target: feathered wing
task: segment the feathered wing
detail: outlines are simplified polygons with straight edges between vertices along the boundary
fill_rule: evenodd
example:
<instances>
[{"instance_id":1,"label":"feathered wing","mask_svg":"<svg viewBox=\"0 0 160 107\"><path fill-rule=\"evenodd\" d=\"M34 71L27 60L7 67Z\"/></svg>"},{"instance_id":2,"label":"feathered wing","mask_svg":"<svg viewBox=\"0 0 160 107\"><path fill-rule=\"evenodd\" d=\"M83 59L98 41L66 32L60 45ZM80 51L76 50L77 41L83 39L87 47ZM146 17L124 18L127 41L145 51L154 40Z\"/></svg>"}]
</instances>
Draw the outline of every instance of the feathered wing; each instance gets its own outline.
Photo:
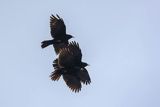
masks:
<instances>
[{"instance_id":1,"label":"feathered wing","mask_svg":"<svg viewBox=\"0 0 160 107\"><path fill-rule=\"evenodd\" d=\"M58 64L58 59L57 59L53 61L53 66L55 70L56 71L52 72L50 76L52 80L57 81L58 81L62 74L63 76L63 78L65 82L70 89L75 92L79 92L81 89L81 85L79 77L78 78L75 70L75 73L73 68L70 72L69 70L68 72L67 69L62 69L64 70L66 70L66 71L62 71L62 70L60 67Z\"/></svg>"},{"instance_id":2,"label":"feathered wing","mask_svg":"<svg viewBox=\"0 0 160 107\"><path fill-rule=\"evenodd\" d=\"M60 50L59 54L59 58L58 61L60 65L67 67L72 67L76 65L77 63L81 63L82 54L80 48L79 49L79 44L75 42L70 42L67 47L64 48Z\"/></svg>"},{"instance_id":3,"label":"feathered wing","mask_svg":"<svg viewBox=\"0 0 160 107\"><path fill-rule=\"evenodd\" d=\"M53 15L51 15L50 18L50 32L52 37L56 39L57 37L58 39L63 37L66 33L66 27L62 18L60 18L57 14L57 17Z\"/></svg>"},{"instance_id":4,"label":"feathered wing","mask_svg":"<svg viewBox=\"0 0 160 107\"><path fill-rule=\"evenodd\" d=\"M62 74L61 72L63 72L59 69L56 69L51 73L50 78L51 76L51 80L56 81L58 81Z\"/></svg>"},{"instance_id":5,"label":"feathered wing","mask_svg":"<svg viewBox=\"0 0 160 107\"><path fill-rule=\"evenodd\" d=\"M51 76L51 80L58 81L61 76L63 71L61 71L60 67L58 65L58 59L55 59L53 62L53 66L55 70L51 73L50 78Z\"/></svg>"},{"instance_id":6,"label":"feathered wing","mask_svg":"<svg viewBox=\"0 0 160 107\"><path fill-rule=\"evenodd\" d=\"M77 72L77 76L79 77L81 82L84 84L86 84L86 85L91 83L91 80L88 72L86 68L82 68L78 71L80 72Z\"/></svg>"},{"instance_id":7,"label":"feathered wing","mask_svg":"<svg viewBox=\"0 0 160 107\"><path fill-rule=\"evenodd\" d=\"M69 43L68 47L74 58L74 61L76 65L76 68L78 68L78 72L76 72L78 76L79 79L80 77L80 81L85 84L86 84L86 85L91 83L91 80L89 75L87 69L83 67L82 69L79 65L78 67L77 64L83 63L81 62L82 56L81 50L78 43L74 41L72 42Z\"/></svg>"},{"instance_id":8,"label":"feathered wing","mask_svg":"<svg viewBox=\"0 0 160 107\"><path fill-rule=\"evenodd\" d=\"M59 69L58 60L59 59L56 59L53 61L53 65L54 69Z\"/></svg>"},{"instance_id":9,"label":"feathered wing","mask_svg":"<svg viewBox=\"0 0 160 107\"><path fill-rule=\"evenodd\" d=\"M53 44L54 48L56 54L59 54L60 50L63 48L68 46L68 42L60 42L62 43Z\"/></svg>"},{"instance_id":10,"label":"feathered wing","mask_svg":"<svg viewBox=\"0 0 160 107\"><path fill-rule=\"evenodd\" d=\"M73 67L75 63L74 60L74 56L73 56L71 51L70 51L68 47L61 49L59 53L58 64L61 66L69 68L69 67Z\"/></svg>"},{"instance_id":11,"label":"feathered wing","mask_svg":"<svg viewBox=\"0 0 160 107\"><path fill-rule=\"evenodd\" d=\"M69 43L68 48L72 54L74 58L75 62L81 62L82 56L81 50L78 43L74 41L73 41Z\"/></svg>"},{"instance_id":12,"label":"feathered wing","mask_svg":"<svg viewBox=\"0 0 160 107\"><path fill-rule=\"evenodd\" d=\"M63 78L66 84L71 90L75 92L79 92L81 89L81 85L80 80L73 75L69 74L63 74Z\"/></svg>"}]
</instances>

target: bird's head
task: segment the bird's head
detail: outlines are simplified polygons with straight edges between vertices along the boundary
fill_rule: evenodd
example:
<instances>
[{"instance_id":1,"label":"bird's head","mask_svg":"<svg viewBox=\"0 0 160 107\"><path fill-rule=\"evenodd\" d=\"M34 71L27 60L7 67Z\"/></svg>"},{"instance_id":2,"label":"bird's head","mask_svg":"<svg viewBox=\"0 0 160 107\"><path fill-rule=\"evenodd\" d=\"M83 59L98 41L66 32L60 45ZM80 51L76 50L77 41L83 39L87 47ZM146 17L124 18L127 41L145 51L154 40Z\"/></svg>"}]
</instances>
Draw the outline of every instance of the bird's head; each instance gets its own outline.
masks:
<instances>
[{"instance_id":1,"label":"bird's head","mask_svg":"<svg viewBox=\"0 0 160 107\"><path fill-rule=\"evenodd\" d=\"M90 65L84 62L82 62L81 66L84 67L88 66Z\"/></svg>"},{"instance_id":2,"label":"bird's head","mask_svg":"<svg viewBox=\"0 0 160 107\"><path fill-rule=\"evenodd\" d=\"M68 40L75 37L71 36L73 35L66 34L66 39Z\"/></svg>"}]
</instances>

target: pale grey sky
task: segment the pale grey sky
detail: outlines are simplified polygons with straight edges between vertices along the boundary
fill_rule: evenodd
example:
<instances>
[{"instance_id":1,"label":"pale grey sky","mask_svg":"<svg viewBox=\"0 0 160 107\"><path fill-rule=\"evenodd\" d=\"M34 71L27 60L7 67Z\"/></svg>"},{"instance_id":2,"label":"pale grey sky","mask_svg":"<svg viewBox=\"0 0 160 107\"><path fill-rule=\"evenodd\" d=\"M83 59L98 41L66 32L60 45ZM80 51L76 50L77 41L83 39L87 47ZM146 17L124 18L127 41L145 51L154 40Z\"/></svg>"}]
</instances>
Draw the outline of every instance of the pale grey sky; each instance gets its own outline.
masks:
<instances>
[{"instance_id":1,"label":"pale grey sky","mask_svg":"<svg viewBox=\"0 0 160 107\"><path fill-rule=\"evenodd\" d=\"M71 107L160 107L160 6L160 0L114 0L110 1L106 0L81 0L77 1L73 0L7 0L1 0L0 3L0 60L0 107L64 107L62 106ZM83 60L91 65L87 68L91 77L92 81L91 85L83 86L81 92L77 94L71 92L62 79L57 82L50 81L49 74L53 71L52 62L56 57L52 46L42 50L39 43L45 39L50 39L49 18L50 14L59 14L65 21L67 28L67 32L75 36L74 40L79 43L83 53Z\"/></svg>"}]
</instances>

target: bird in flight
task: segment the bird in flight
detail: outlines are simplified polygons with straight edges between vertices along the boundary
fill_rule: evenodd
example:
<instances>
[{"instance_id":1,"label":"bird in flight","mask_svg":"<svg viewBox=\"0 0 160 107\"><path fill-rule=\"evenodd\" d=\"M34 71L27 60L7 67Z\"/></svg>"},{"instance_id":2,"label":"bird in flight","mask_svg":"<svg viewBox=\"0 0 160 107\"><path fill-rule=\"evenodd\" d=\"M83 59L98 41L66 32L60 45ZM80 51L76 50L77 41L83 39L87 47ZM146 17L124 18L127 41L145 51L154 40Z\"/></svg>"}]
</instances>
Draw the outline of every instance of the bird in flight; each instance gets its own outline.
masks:
<instances>
[{"instance_id":1,"label":"bird in flight","mask_svg":"<svg viewBox=\"0 0 160 107\"><path fill-rule=\"evenodd\" d=\"M50 32L53 39L51 40L45 40L41 42L41 47L44 48L50 45L54 45L53 46L55 50L56 54L58 54L61 48L66 47L68 44L68 40L72 38L73 38L73 36L68 34L66 34L66 27L62 18L60 18L57 14L56 16L52 15L50 17Z\"/></svg>"},{"instance_id":2,"label":"bird in flight","mask_svg":"<svg viewBox=\"0 0 160 107\"><path fill-rule=\"evenodd\" d=\"M57 81L62 77L68 87L74 92L79 92L81 89L83 84L87 85L91 83L91 80L88 72L86 68L85 67L89 65L85 62L82 62L82 53L78 43L74 41L70 42L69 43L69 39L73 38L73 36L69 34L66 33L66 27L62 18L60 18L57 14L56 16L52 15L50 17L50 32L53 39L51 40L45 40L41 42L41 47L44 48L45 48L50 45L53 45L55 52L58 57L53 61L53 65L54 71L52 72L50 76L51 80L56 81Z\"/></svg>"},{"instance_id":3,"label":"bird in flight","mask_svg":"<svg viewBox=\"0 0 160 107\"><path fill-rule=\"evenodd\" d=\"M59 80L60 77L63 76L63 78L66 84L71 90L75 92L79 92L80 91L82 86L81 83L86 84L86 85L91 83L91 81L90 77L86 68L85 68L88 64L84 62L82 62L82 55L81 50L78 43L74 41L73 41L69 43L67 47L63 48L60 50L58 58L53 62L53 66L55 70L52 72L50 76L52 80L57 81L55 80Z\"/></svg>"}]
</instances>

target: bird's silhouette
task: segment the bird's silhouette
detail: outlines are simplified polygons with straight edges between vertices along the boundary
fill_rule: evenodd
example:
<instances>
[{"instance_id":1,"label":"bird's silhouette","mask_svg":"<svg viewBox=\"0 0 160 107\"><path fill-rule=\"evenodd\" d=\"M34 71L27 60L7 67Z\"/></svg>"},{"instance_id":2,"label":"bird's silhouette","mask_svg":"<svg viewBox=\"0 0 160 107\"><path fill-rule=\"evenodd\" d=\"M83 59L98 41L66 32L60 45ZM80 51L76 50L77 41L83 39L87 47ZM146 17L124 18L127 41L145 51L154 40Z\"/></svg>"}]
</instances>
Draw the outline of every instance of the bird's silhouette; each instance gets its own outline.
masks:
<instances>
[{"instance_id":1,"label":"bird's silhouette","mask_svg":"<svg viewBox=\"0 0 160 107\"><path fill-rule=\"evenodd\" d=\"M86 68L85 68L88 64L84 62L82 62L82 53L78 43L74 41L69 43L69 39L73 38L73 36L66 33L66 27L62 18L60 18L57 14L56 16L52 15L50 17L50 32L53 39L51 40L46 40L41 42L41 47L44 48L50 45L53 45L55 52L58 56L53 62L54 71L52 72L50 76L53 81L58 81L62 75L62 77L66 84L71 90L75 92L79 92L80 91L82 87L82 83L87 85L91 83L91 81L90 77Z\"/></svg>"},{"instance_id":2,"label":"bird's silhouette","mask_svg":"<svg viewBox=\"0 0 160 107\"><path fill-rule=\"evenodd\" d=\"M88 64L84 62L82 62L82 55L81 50L79 46L79 44L74 41L75 42L71 42L65 47L60 49L58 58L53 62L53 66L55 70L52 72L50 76L52 80L59 80L59 79L62 75L65 82L70 89L75 92L79 92L81 89L81 83L88 84L90 84L91 80L89 75L87 69L85 68Z\"/></svg>"},{"instance_id":3,"label":"bird's silhouette","mask_svg":"<svg viewBox=\"0 0 160 107\"><path fill-rule=\"evenodd\" d=\"M56 16L52 15L50 17L50 32L53 39L51 40L45 40L41 42L41 47L44 48L50 45L54 45L53 46L57 55L59 53L60 49L66 47L68 44L68 40L72 38L73 36L66 33L66 27L64 22L62 18L60 18L57 14Z\"/></svg>"}]
</instances>

